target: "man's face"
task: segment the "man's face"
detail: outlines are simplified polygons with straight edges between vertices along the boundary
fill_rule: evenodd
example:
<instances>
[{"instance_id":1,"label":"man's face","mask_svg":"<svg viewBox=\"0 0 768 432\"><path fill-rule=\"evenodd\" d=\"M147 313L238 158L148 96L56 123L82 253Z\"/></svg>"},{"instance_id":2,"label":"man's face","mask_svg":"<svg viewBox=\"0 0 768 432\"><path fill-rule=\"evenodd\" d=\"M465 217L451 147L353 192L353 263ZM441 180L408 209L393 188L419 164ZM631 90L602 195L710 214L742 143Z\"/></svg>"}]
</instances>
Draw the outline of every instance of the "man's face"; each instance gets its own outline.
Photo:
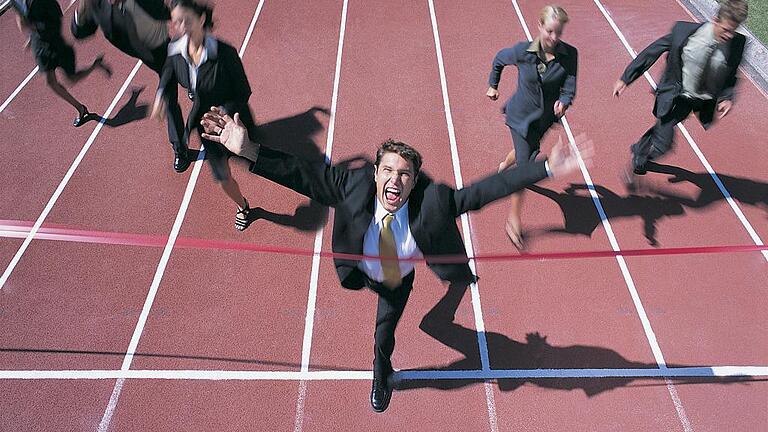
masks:
<instances>
[{"instance_id":1,"label":"man's face","mask_svg":"<svg viewBox=\"0 0 768 432\"><path fill-rule=\"evenodd\" d=\"M714 35L716 40L720 43L728 42L732 39L735 34L737 27L738 29L739 24L731 20L727 19L720 20L716 16L713 21L714 27Z\"/></svg>"},{"instance_id":2,"label":"man's face","mask_svg":"<svg viewBox=\"0 0 768 432\"><path fill-rule=\"evenodd\" d=\"M412 163L396 153L386 152L382 157L375 171L374 177L376 185L377 197L381 205L390 213L394 213L401 208L408 198L416 182L416 175Z\"/></svg>"}]
</instances>

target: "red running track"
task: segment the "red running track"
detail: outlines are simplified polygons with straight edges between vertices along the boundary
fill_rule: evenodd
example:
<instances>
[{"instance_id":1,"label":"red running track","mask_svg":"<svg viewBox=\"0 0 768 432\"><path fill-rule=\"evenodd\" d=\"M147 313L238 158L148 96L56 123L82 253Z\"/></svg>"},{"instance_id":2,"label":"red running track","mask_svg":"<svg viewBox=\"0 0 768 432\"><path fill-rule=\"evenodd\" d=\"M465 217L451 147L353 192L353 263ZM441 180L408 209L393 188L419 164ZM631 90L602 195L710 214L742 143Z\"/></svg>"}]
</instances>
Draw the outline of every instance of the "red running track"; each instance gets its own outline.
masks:
<instances>
[{"instance_id":1,"label":"red running track","mask_svg":"<svg viewBox=\"0 0 768 432\"><path fill-rule=\"evenodd\" d=\"M586 133L598 150L589 172L616 242L612 244L581 177L546 182L527 194L524 217L532 254L571 253L569 260L477 262L480 284L464 296L452 322L441 322L431 336L418 329L423 317L447 291L422 264L400 328L393 362L398 369L482 370L486 351L489 369L518 379L405 381L385 415L372 414L368 402L375 295L340 289L329 258L320 259L313 279L313 257L247 253L238 250L183 248L183 239L330 252L330 235L326 228L315 249L315 229L326 221L325 212L293 193L236 169L235 175L252 204L263 208L263 217L242 234L232 228L233 209L202 164L200 176L173 174L163 126L143 120L101 129L45 219L45 225L164 239L179 237L178 248L63 242L32 240L0 291L0 430L411 430L761 430L766 428L768 345L766 338L765 260L685 140L679 135L675 153L663 160L683 181L671 183L672 174L650 173L646 192L631 196L621 186L618 174L628 158L627 146L652 123L650 86L641 78L617 100L610 97L611 86L631 58L595 1L573 0L562 3L572 17L564 39L580 49L579 94L567 120L573 134ZM429 2L403 2L321 1L292 6L265 0L242 58L254 91L250 102L268 144L320 160L327 153L334 162L372 154L377 143L391 136L412 143L424 152L426 171L439 181L468 183L493 171L511 144L499 107L484 96L489 65L497 49L527 38L512 2L494 0L480 6L437 0L432 21ZM0 194L0 218L13 221L37 221L74 160L95 130L95 123L73 130L69 109L34 78L0 115L9 156L0 161L0 179L10 186ZM760 239L767 236L765 163L768 156L759 127L768 109L765 97L744 78L733 113L706 133L690 119L685 125ZM688 14L675 1L657 0L642 6L607 0L601 3L636 52ZM105 111L136 64L97 36L76 46L81 64L103 51L116 70L110 81L96 74L73 89L94 110ZM468 217L471 240L476 255L513 253L502 231L507 204L500 202ZM239 48L259 4L226 1L216 3L217 35ZM4 100L34 67L28 53L21 52L10 15L0 18L3 34L13 34L3 57L20 59L4 65L0 97ZM663 363L672 368L738 366L754 376L739 380L715 378L637 378L638 370L657 370ZM135 104L149 105L156 83L155 74L141 66L109 118L128 102L132 89L144 87ZM724 245L754 248L752 252L660 255L663 250L706 249ZM24 240L0 238L0 262L5 270ZM594 251L648 250L652 255L585 259ZM533 30L542 1L520 4L524 23ZM507 69L502 78L502 98L514 91L515 70ZM556 126L542 142L545 152L566 131ZM117 379L139 371L159 371L160 377ZM438 31L445 77L442 88L434 23ZM615 371L619 378L595 378L595 368ZM484 326L487 347L477 339L477 327ZM68 371L82 371L78 378L56 379ZM538 378L534 370L554 372L556 378ZM345 23L342 54L338 53L341 23ZM447 121L444 103L447 94L452 122ZM183 195L194 186L187 209ZM215 380L218 370L232 379ZM28 379L38 370L46 379ZM341 60L335 93L337 58Z\"/></svg>"}]
</instances>

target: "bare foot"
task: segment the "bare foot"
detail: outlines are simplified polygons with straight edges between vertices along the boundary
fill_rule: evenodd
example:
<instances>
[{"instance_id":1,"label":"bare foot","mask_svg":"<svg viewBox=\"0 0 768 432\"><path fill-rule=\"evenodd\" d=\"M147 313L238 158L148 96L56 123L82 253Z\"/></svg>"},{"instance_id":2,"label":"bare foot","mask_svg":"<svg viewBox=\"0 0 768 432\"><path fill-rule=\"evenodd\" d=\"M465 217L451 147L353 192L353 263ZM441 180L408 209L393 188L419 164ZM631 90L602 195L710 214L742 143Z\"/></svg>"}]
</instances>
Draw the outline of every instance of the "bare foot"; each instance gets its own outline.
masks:
<instances>
[{"instance_id":1,"label":"bare foot","mask_svg":"<svg viewBox=\"0 0 768 432\"><path fill-rule=\"evenodd\" d=\"M518 250L524 250L525 246L522 234L518 224L516 226L508 221L505 225L505 230L508 238Z\"/></svg>"}]
</instances>

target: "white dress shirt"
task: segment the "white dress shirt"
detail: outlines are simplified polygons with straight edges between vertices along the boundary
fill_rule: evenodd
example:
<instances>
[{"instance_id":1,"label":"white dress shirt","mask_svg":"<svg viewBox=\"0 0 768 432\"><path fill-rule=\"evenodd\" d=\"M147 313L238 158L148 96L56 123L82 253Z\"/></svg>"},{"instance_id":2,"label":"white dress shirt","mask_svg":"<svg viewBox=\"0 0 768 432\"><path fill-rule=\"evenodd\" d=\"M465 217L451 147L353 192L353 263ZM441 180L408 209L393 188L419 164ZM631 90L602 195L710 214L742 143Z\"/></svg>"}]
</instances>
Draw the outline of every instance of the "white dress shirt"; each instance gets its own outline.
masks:
<instances>
[{"instance_id":1,"label":"white dress shirt","mask_svg":"<svg viewBox=\"0 0 768 432\"><path fill-rule=\"evenodd\" d=\"M395 214L391 225L398 257L401 277L408 275L415 268L415 261L401 261L405 258L421 258L422 254L418 247L409 227L409 220L408 203L406 202ZM379 247L380 232L383 226L383 219L388 213L376 198L375 203L375 213L364 237L363 254L371 256L380 256ZM357 267L371 279L381 283L384 279L384 275L380 260L376 259L370 260L361 260Z\"/></svg>"},{"instance_id":2,"label":"white dress shirt","mask_svg":"<svg viewBox=\"0 0 768 432\"><path fill-rule=\"evenodd\" d=\"M727 75L727 68L726 57L729 43L718 43L714 35L714 24L710 22L704 24L690 36L682 51L682 62L683 94L690 97L705 100L713 99L720 91ZM700 82L705 74L706 78Z\"/></svg>"},{"instance_id":3,"label":"white dress shirt","mask_svg":"<svg viewBox=\"0 0 768 432\"><path fill-rule=\"evenodd\" d=\"M188 65L189 70L190 86L189 90L196 91L197 77L200 66L204 64L208 59L210 57L215 57L215 53L217 49L217 41L212 35L205 35L203 50L199 64L195 65L189 56L188 49L188 35L185 35L177 40L169 44L168 51L168 57L179 53L183 57Z\"/></svg>"}]
</instances>

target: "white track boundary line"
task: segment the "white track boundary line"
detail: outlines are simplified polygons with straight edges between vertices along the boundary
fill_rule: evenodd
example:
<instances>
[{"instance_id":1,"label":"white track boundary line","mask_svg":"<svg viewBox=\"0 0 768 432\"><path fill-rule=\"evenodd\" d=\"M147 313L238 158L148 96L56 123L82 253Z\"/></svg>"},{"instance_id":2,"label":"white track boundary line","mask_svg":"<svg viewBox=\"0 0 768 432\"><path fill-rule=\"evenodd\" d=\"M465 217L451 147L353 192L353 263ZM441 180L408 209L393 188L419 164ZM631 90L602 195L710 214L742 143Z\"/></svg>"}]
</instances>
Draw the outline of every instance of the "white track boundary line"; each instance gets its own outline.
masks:
<instances>
[{"instance_id":1,"label":"white track boundary line","mask_svg":"<svg viewBox=\"0 0 768 432\"><path fill-rule=\"evenodd\" d=\"M324 229L322 227L317 233L315 238L309 292L307 306L307 311L305 319L305 328L303 340L301 370L304 372L308 371L310 358L317 293L319 272L320 256L322 249L322 242ZM330 117L326 143L325 156L326 162L331 160L334 135L340 76L347 12L348 0L344 0L343 4L336 60Z\"/></svg>"},{"instance_id":2,"label":"white track boundary line","mask_svg":"<svg viewBox=\"0 0 768 432\"><path fill-rule=\"evenodd\" d=\"M315 237L313 249L313 254L304 331L302 347L301 373L308 373L309 367L313 334L319 276L320 256L324 234L324 228L320 228ZM344 0L342 8L336 59L329 123L326 142L325 155L326 162L330 163L332 154L340 78L348 5L348 0ZM303 427L307 389L306 381L301 380L299 385L294 424L294 432L301 432Z\"/></svg>"},{"instance_id":3,"label":"white track boundary line","mask_svg":"<svg viewBox=\"0 0 768 432\"><path fill-rule=\"evenodd\" d=\"M10 262L0 278L0 291L2 289L38 231L42 225L76 170L91 147L97 136L103 127L107 119L125 92L138 70L142 63L138 61L128 76L117 94L103 115L102 119L94 129L53 194L42 212L39 216L23 242Z\"/></svg>"},{"instance_id":4,"label":"white track boundary line","mask_svg":"<svg viewBox=\"0 0 768 432\"><path fill-rule=\"evenodd\" d=\"M453 170L457 189L463 188L463 181L453 120L450 105L447 82L435 8L433 0L428 0L437 60L446 121L449 137ZM486 372L490 371L489 355L478 283L474 281L470 286L482 371ZM495 399L491 382L485 382L484 385L490 432L498 432L498 418L495 406ZM469 256L475 256L468 214L464 213L461 217L461 222L466 251ZM470 258L469 265L473 274L477 274L475 261Z\"/></svg>"},{"instance_id":5,"label":"white track boundary line","mask_svg":"<svg viewBox=\"0 0 768 432\"><path fill-rule=\"evenodd\" d=\"M625 378L761 378L768 377L768 366L714 365L710 366L658 368L604 368L560 369L493 369L485 371L481 370L410 370L394 372L397 380L459 380L472 379L481 380L514 379ZM369 370L334 370L301 372L297 371L253 371L231 370L0 370L0 380L111 380L115 379L188 380L235 380L250 381L271 380L294 381L350 380L371 380L373 372Z\"/></svg>"},{"instance_id":6,"label":"white track boundary line","mask_svg":"<svg viewBox=\"0 0 768 432\"><path fill-rule=\"evenodd\" d=\"M198 178L200 173L205 155L204 146L198 154L198 158L195 163L184 194L180 208L177 214L170 234L157 267L140 315L120 370L124 372L129 370L151 309L162 279L189 205ZM107 431L118 402L126 378L121 377L116 382L98 429L99 432Z\"/></svg>"},{"instance_id":7,"label":"white track boundary line","mask_svg":"<svg viewBox=\"0 0 768 432\"><path fill-rule=\"evenodd\" d=\"M36 66L27 76L3 103L0 107L0 113L2 113L9 104L35 75L39 70L39 66Z\"/></svg>"},{"instance_id":8,"label":"white track boundary line","mask_svg":"<svg viewBox=\"0 0 768 432\"><path fill-rule=\"evenodd\" d=\"M185 217L205 156L205 148L202 146L187 185L182 201L169 237L158 265L141 313L134 331L121 367L121 371L128 371L132 362L155 298L161 282L171 254ZM126 378L119 378L116 382L104 413L98 427L98 432L104 432L108 431L122 391ZM264 0L261 0L258 5L248 31L241 46L239 53L241 59L252 33L252 29L263 6Z\"/></svg>"},{"instance_id":9,"label":"white track boundary line","mask_svg":"<svg viewBox=\"0 0 768 432\"><path fill-rule=\"evenodd\" d=\"M617 255L616 260L621 270L624 279L643 327L645 334L656 361L661 370L666 370L667 366L657 339L626 263L623 256ZM594 204L598 212L612 248L615 252L621 252L619 245L595 188L591 177L575 144L575 140L565 115L561 119L572 149L578 156L580 169L587 184ZM685 431L689 432L693 431L686 413L675 388L671 381L667 381L667 388L679 419ZM516 0L512 0L519 17L521 25L525 28L530 42L531 38Z\"/></svg>"},{"instance_id":10,"label":"white track boundary line","mask_svg":"<svg viewBox=\"0 0 768 432\"><path fill-rule=\"evenodd\" d=\"M712 178L737 217L747 232L754 243L759 246L765 245L762 240L747 219L740 208L722 182L682 122L676 124L700 161ZM634 50L628 42L619 28L610 15L599 0L593 0L596 5L621 41L625 48L633 59L637 56ZM655 91L657 86L655 82L648 72L644 72L644 76ZM764 258L768 263L768 251L762 251Z\"/></svg>"}]
</instances>

